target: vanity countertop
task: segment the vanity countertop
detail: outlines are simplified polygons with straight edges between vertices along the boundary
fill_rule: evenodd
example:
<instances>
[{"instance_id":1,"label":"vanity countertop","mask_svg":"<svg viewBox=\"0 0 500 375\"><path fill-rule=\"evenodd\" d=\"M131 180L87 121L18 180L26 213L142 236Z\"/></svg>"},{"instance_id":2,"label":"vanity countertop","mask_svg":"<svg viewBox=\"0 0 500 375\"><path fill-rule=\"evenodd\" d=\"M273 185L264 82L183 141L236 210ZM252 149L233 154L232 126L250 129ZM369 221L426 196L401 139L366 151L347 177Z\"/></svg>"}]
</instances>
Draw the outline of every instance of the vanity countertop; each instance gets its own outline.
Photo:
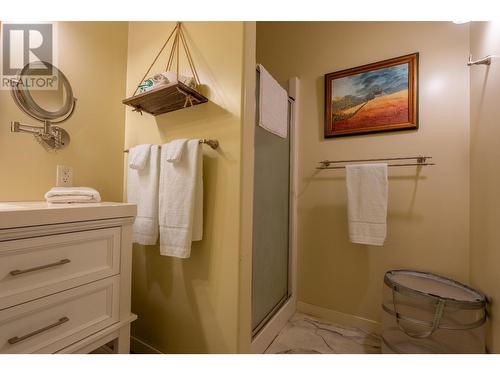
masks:
<instances>
[{"instance_id":1,"label":"vanity countertop","mask_svg":"<svg viewBox=\"0 0 500 375\"><path fill-rule=\"evenodd\" d=\"M127 203L102 202L100 203L71 204L65 203L49 204L44 201L33 201L29 202L0 202L0 229L21 227L50 224L64 223L107 219L125 217L135 217L137 209L135 204Z\"/></svg>"}]
</instances>

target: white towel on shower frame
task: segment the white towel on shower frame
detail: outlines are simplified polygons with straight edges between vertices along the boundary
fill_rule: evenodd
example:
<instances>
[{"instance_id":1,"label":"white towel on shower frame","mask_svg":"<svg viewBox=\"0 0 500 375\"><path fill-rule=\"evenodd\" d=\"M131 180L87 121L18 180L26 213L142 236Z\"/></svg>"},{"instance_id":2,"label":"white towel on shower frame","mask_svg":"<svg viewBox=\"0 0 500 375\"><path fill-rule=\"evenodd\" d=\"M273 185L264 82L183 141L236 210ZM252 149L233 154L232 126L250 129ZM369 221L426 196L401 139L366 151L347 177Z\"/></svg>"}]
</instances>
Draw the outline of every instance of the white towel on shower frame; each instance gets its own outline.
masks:
<instances>
[{"instance_id":1,"label":"white towel on shower frame","mask_svg":"<svg viewBox=\"0 0 500 375\"><path fill-rule=\"evenodd\" d=\"M260 83L259 104L259 126L274 134L286 139L288 130L288 95L286 90L281 87L281 86L263 66L259 63L260 76L259 85Z\"/></svg>"}]
</instances>

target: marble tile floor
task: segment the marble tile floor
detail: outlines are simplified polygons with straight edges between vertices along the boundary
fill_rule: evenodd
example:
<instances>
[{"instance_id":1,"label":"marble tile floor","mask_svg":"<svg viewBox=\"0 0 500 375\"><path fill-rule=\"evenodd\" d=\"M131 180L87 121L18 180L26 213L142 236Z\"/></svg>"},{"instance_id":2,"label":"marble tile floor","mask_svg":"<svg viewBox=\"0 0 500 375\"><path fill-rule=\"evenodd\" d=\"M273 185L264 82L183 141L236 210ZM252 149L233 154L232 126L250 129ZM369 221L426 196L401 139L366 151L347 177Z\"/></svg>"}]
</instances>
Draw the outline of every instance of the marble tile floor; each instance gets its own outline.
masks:
<instances>
[{"instance_id":1,"label":"marble tile floor","mask_svg":"<svg viewBox=\"0 0 500 375\"><path fill-rule=\"evenodd\" d=\"M267 354L378 354L382 351L379 336L365 332L360 329L334 324L318 318L301 313L296 313L287 323L265 352Z\"/></svg>"}]
</instances>

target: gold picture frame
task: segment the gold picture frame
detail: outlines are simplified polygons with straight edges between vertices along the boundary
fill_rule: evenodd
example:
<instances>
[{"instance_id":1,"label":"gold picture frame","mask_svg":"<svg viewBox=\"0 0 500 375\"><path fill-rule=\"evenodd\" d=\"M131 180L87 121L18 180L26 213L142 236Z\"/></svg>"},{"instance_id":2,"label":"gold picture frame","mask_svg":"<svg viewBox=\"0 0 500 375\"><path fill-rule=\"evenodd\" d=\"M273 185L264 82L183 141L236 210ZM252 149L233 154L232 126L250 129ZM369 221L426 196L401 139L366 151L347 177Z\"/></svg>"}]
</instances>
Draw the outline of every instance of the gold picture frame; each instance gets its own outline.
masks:
<instances>
[{"instance_id":1,"label":"gold picture frame","mask_svg":"<svg viewBox=\"0 0 500 375\"><path fill-rule=\"evenodd\" d=\"M325 138L389 131L418 129L418 65L419 53L411 54L353 68L326 74L325 79L325 123L324 134Z\"/></svg>"}]
</instances>

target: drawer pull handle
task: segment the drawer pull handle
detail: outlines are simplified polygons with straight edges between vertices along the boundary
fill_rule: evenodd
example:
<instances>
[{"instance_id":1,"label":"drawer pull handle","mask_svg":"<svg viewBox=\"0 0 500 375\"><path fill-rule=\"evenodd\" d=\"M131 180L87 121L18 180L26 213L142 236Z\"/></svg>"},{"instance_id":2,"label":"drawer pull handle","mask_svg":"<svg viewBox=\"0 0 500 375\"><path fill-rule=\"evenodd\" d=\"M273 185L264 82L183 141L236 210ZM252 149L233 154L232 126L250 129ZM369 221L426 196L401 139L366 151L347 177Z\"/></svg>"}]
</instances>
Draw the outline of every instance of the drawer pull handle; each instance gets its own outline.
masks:
<instances>
[{"instance_id":1,"label":"drawer pull handle","mask_svg":"<svg viewBox=\"0 0 500 375\"><path fill-rule=\"evenodd\" d=\"M69 263L71 262L70 259L61 259L60 261L49 264L44 265L31 268L22 270L14 270L10 271L10 275L15 276L44 269L53 267Z\"/></svg>"},{"instance_id":2,"label":"drawer pull handle","mask_svg":"<svg viewBox=\"0 0 500 375\"><path fill-rule=\"evenodd\" d=\"M8 343L11 344L15 344L25 340L53 328L61 325L69 321L69 317L62 317L56 322L45 327L39 329L20 337L16 336L9 339L8 338Z\"/></svg>"}]
</instances>

